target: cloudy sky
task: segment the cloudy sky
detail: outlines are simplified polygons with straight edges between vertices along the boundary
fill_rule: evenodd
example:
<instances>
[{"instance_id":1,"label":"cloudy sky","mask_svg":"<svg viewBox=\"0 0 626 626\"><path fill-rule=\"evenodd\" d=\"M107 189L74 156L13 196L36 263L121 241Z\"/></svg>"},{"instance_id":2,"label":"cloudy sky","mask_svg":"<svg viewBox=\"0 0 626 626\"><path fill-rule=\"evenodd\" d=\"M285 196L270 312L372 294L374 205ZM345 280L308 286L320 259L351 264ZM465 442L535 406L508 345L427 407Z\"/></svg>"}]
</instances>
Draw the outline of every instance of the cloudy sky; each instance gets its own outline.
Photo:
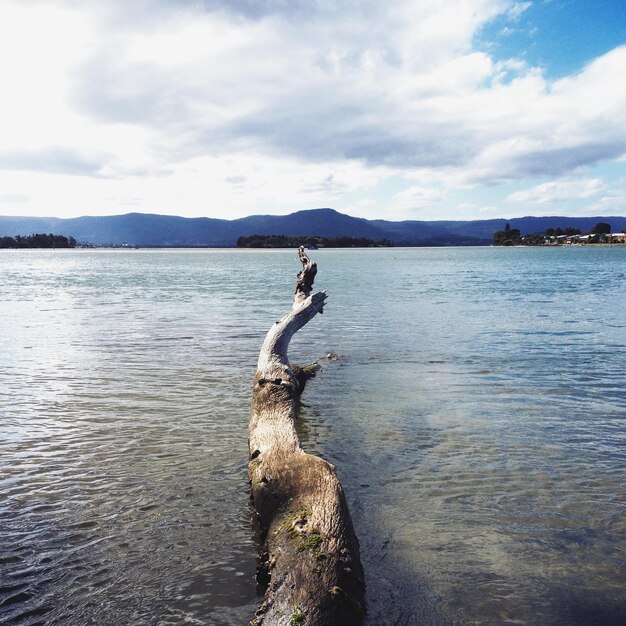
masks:
<instances>
[{"instance_id":1,"label":"cloudy sky","mask_svg":"<svg viewBox=\"0 0 626 626\"><path fill-rule=\"evenodd\" d=\"M139 212L232 218L261 213L283 214L302 209L328 207L359 217L397 219L476 219L530 215L626 215L626 1L615 0L163 0L0 0L0 215L44 215L61 217Z\"/></svg>"}]
</instances>

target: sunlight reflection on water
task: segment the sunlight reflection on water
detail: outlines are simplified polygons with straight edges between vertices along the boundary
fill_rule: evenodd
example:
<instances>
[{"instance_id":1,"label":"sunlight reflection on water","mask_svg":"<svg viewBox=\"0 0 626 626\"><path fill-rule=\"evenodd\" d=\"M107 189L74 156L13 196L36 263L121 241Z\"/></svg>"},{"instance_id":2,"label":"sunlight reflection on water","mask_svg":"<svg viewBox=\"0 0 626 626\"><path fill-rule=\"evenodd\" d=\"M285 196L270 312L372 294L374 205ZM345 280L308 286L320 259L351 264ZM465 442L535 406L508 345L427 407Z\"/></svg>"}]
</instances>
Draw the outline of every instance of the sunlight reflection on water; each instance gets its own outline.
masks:
<instances>
[{"instance_id":1,"label":"sunlight reflection on water","mask_svg":"<svg viewBox=\"0 0 626 626\"><path fill-rule=\"evenodd\" d=\"M626 466L623 389L626 367L623 273L626 249L597 250L407 249L317 252L319 286L331 294L325 313L294 338L291 360L302 363L338 351L339 361L321 360L325 368L303 397L302 445L337 464L360 539L368 586L368 625L474 623L622 624L626 620L624 474ZM247 486L247 416L258 349L268 326L289 308L297 262L293 251L3 251L0 255L0 459L0 621L16 624L245 624L259 603L254 580L256 546Z\"/></svg>"}]
</instances>

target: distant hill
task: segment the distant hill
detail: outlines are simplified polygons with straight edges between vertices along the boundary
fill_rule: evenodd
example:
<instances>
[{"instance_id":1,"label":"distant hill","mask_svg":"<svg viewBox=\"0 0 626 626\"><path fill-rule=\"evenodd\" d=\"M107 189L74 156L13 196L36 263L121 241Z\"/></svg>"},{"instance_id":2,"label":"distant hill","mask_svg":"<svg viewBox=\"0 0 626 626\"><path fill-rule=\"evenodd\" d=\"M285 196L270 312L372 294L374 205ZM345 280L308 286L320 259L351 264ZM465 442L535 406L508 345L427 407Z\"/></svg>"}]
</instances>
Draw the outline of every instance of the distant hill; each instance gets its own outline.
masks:
<instances>
[{"instance_id":1,"label":"distant hill","mask_svg":"<svg viewBox=\"0 0 626 626\"><path fill-rule=\"evenodd\" d=\"M374 240L389 239L397 245L488 245L495 231L504 229L506 223L520 230L522 235L543 232L550 227L559 228L575 227L586 233L598 222L609 222L614 232L626 228L626 217L605 216L587 217L531 217L468 221L405 221L369 220L349 216L328 208L299 211L285 216L259 215L232 220L205 218L187 218L152 214L132 213L126 215L72 218L0 217L0 236L30 235L34 233L50 233L74 237L77 241L100 245L118 245L192 247L234 247L239 236L263 235L310 236L336 237L340 236L363 237Z\"/></svg>"}]
</instances>

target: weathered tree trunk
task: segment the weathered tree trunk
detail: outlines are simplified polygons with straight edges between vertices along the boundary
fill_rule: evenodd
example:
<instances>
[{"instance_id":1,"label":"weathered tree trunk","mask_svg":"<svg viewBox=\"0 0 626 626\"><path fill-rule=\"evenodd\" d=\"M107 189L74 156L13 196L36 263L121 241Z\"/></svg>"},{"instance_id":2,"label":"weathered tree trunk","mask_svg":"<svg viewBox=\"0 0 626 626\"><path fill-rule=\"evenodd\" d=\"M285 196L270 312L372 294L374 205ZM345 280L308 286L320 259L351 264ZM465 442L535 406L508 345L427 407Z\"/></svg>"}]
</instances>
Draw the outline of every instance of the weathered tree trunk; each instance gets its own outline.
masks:
<instances>
[{"instance_id":1,"label":"weathered tree trunk","mask_svg":"<svg viewBox=\"0 0 626 626\"><path fill-rule=\"evenodd\" d=\"M361 624L364 613L364 584L358 544L342 488L333 465L318 457L305 453L300 446L295 426L296 407L307 374L288 363L287 352L290 338L318 313L322 314L326 293L310 294L317 269L300 247L299 255L304 268L298 275L293 309L270 329L261 348L255 380L249 426L249 473L254 504L259 517L264 540L262 566L269 582L264 601L252 622L253 626L349 626Z\"/></svg>"}]
</instances>

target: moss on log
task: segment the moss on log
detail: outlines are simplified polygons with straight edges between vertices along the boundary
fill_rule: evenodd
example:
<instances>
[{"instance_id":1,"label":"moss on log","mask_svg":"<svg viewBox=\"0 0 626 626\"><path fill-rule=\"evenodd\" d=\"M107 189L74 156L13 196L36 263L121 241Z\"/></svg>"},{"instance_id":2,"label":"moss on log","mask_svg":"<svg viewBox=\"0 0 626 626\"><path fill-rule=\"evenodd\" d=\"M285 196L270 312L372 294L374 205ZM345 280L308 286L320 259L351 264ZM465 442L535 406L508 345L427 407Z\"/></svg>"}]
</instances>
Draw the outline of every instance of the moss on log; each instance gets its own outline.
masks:
<instances>
[{"instance_id":1,"label":"moss on log","mask_svg":"<svg viewBox=\"0 0 626 626\"><path fill-rule=\"evenodd\" d=\"M358 544L342 488L333 465L318 457L307 453L300 446L295 426L297 404L307 378L313 377L314 369L291 367L286 356L290 338L318 313L322 313L326 297L324 292L310 294L317 269L301 247L298 253L304 269L298 274L293 308L268 332L260 352L254 384L249 429L249 475L255 509L259 517L263 540L262 561L263 578L269 581L264 601L251 623L255 626L351 626L361 624L364 616L364 582Z\"/></svg>"}]
</instances>

